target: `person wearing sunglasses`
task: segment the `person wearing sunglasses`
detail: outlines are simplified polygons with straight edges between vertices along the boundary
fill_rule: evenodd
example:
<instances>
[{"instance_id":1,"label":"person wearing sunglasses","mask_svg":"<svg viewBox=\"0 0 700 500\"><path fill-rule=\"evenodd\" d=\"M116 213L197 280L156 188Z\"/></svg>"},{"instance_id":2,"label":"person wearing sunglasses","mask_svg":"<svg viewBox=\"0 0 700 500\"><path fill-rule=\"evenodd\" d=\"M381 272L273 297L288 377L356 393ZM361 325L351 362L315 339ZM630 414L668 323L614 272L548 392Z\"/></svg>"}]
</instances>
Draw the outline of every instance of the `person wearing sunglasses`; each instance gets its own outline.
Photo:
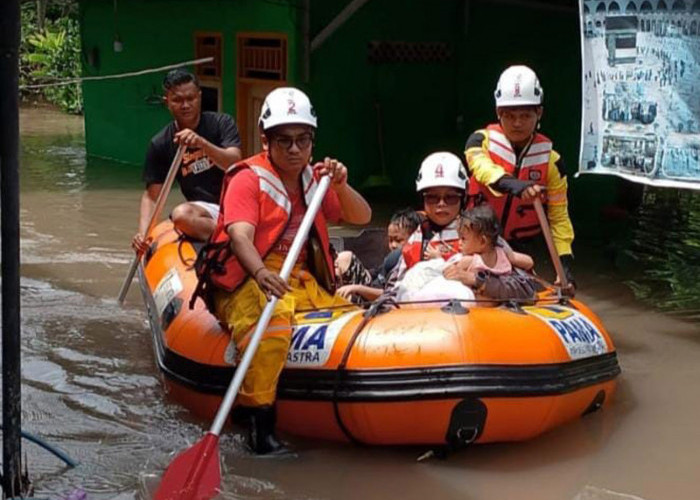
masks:
<instances>
[{"instance_id":1,"label":"person wearing sunglasses","mask_svg":"<svg viewBox=\"0 0 700 500\"><path fill-rule=\"evenodd\" d=\"M288 354L296 309L327 308L349 302L335 294L334 264L330 252L327 222L364 225L370 221L371 209L362 196L349 185L347 167L337 159L327 158L312 165L311 158L318 119L307 95L297 88L277 88L269 93L262 106L259 122L263 151L236 164L228 170L224 181L220 216L198 274L201 286L203 279L207 290L202 293L216 316L230 331L239 354L245 350L253 330L268 300L275 296L280 299L244 379L238 398L240 405L234 413L249 427L248 446L255 454L283 454L288 450L275 436L275 406L277 383ZM321 175L330 175L331 182L309 236L287 283L279 274Z\"/></svg>"},{"instance_id":2,"label":"person wearing sunglasses","mask_svg":"<svg viewBox=\"0 0 700 500\"><path fill-rule=\"evenodd\" d=\"M449 152L436 152L425 158L421 165L416 182L416 189L422 200L423 211L421 224L409 238L402 250L402 255L395 278L398 279L409 269L419 262L436 258L448 259L459 252L458 216L464 205L466 197L467 172L459 157Z\"/></svg>"},{"instance_id":3,"label":"person wearing sunglasses","mask_svg":"<svg viewBox=\"0 0 700 500\"><path fill-rule=\"evenodd\" d=\"M526 66L516 65L508 68L501 74L494 94L498 122L476 131L468 138L465 148L465 156L471 176L469 187L469 206L476 206L482 203L488 203L496 212L506 240L516 248L527 253L532 253L541 230L532 199L540 197L546 205L554 242L569 282L574 283L572 271L573 261L572 243L574 238L574 232L568 211L566 172L561 157L554 149L550 139L538 132L543 111L543 91L536 73Z\"/></svg>"}]
</instances>

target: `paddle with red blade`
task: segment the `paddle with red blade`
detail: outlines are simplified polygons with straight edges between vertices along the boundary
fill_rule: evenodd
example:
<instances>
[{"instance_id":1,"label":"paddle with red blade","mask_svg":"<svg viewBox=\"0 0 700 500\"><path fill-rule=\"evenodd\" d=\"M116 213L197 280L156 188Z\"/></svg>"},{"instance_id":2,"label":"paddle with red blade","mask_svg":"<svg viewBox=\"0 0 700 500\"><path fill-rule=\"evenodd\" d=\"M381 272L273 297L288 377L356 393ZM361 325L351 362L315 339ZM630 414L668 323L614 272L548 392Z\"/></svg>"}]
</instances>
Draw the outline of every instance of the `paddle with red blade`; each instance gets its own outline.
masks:
<instances>
[{"instance_id":1,"label":"paddle with red blade","mask_svg":"<svg viewBox=\"0 0 700 500\"><path fill-rule=\"evenodd\" d=\"M154 496L154 500L209 500L218 494L221 480L218 442L220 433L231 409L249 366L273 314L278 298L273 296L264 309L249 344L229 386L210 429L200 441L176 457L168 467ZM324 176L320 181L306 212L281 270L280 277L286 282L302 248L330 183L330 177Z\"/></svg>"}]
</instances>

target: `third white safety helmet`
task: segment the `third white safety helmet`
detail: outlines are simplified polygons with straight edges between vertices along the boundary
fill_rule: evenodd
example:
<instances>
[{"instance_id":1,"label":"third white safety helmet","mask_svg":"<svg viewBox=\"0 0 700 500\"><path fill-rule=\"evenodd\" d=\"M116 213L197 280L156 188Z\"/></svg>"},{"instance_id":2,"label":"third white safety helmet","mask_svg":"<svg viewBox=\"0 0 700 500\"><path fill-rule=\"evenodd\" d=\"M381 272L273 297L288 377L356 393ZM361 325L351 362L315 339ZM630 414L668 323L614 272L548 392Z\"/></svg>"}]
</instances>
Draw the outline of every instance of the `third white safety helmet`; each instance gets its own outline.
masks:
<instances>
[{"instance_id":1,"label":"third white safety helmet","mask_svg":"<svg viewBox=\"0 0 700 500\"><path fill-rule=\"evenodd\" d=\"M266 96L262 106L259 121L259 126L265 131L280 125L297 124L309 125L317 129L317 119L315 111L307 95L299 89L291 87L281 87L273 90Z\"/></svg>"},{"instance_id":2,"label":"third white safety helmet","mask_svg":"<svg viewBox=\"0 0 700 500\"><path fill-rule=\"evenodd\" d=\"M437 152L431 154L424 159L421 165L416 182L416 189L418 192L431 187L453 187L462 190L466 190L467 176L466 170L459 157L452 153L446 152Z\"/></svg>"},{"instance_id":3,"label":"third white safety helmet","mask_svg":"<svg viewBox=\"0 0 700 500\"><path fill-rule=\"evenodd\" d=\"M498 81L494 96L495 94L496 107L537 106L542 105L543 99L543 91L536 73L528 67L523 65L515 65L508 68L502 73Z\"/></svg>"}]
</instances>

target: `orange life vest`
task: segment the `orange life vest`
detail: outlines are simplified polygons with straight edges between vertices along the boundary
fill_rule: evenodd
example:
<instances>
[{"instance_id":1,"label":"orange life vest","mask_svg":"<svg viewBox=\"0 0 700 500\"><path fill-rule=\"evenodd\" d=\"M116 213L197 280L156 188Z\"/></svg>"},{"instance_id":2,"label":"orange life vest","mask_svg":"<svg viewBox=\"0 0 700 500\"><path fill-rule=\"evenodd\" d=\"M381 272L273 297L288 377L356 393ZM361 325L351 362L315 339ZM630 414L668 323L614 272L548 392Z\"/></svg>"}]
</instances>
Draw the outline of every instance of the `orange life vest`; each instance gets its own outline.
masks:
<instances>
[{"instance_id":1,"label":"orange life vest","mask_svg":"<svg viewBox=\"0 0 700 500\"><path fill-rule=\"evenodd\" d=\"M285 231L291 215L292 203L280 178L270 161L267 153L263 152L240 162L229 168L224 177L221 198L221 210L216 228L210 240L211 248L209 257L218 260L213 266L209 266L210 274L208 278L215 287L230 291L234 291L248 275L231 251L226 251L230 246L230 239L224 227L224 209L223 202L227 188L235 175L243 169L248 168L255 172L259 179L260 207L259 211L260 217L254 236L254 246L263 259L274 247ZM327 269L320 271L331 278L328 280L318 280L326 288L333 287L335 281L333 261L329 249L330 244L325 217L321 207L316 216L309 238L318 238L323 254L323 260ZM317 188L317 181L310 166L306 166L301 174L302 186L307 207Z\"/></svg>"},{"instance_id":2,"label":"orange life vest","mask_svg":"<svg viewBox=\"0 0 700 500\"><path fill-rule=\"evenodd\" d=\"M488 153L492 161L503 168L507 173L518 179L531 181L546 187L550 157L552 150L552 141L538 132L528 147L518 157L499 124L492 124L485 129L488 136ZM472 176L469 183L469 191L470 207L484 202L489 204L495 211L501 223L504 239L509 240L529 237L538 234L541 229L532 203L512 195L495 196L488 187L481 184Z\"/></svg>"},{"instance_id":3,"label":"orange life vest","mask_svg":"<svg viewBox=\"0 0 700 500\"><path fill-rule=\"evenodd\" d=\"M448 250L441 251L443 259L447 259L459 252L459 235L457 226L458 218L438 232L433 233L430 238L425 238L428 236L429 224L428 220L424 219L413 234L409 237L402 249L402 256L407 269L424 260L423 256L428 246L438 248L446 246Z\"/></svg>"}]
</instances>

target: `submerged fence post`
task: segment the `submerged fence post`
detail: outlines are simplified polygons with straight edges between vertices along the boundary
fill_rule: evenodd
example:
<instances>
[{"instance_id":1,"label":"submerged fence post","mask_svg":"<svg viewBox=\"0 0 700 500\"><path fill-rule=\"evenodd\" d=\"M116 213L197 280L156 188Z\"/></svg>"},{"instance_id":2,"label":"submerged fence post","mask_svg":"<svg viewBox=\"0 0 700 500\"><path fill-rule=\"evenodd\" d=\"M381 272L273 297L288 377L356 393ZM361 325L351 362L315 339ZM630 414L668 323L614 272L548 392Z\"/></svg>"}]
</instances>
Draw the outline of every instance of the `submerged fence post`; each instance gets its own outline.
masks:
<instances>
[{"instance_id":1,"label":"submerged fence post","mask_svg":"<svg viewBox=\"0 0 700 500\"><path fill-rule=\"evenodd\" d=\"M5 494L10 497L21 495L21 412L20 359L20 286L19 263L19 119L18 98L20 23L20 13L19 0L1 0L0 5L0 182L2 302L2 369L3 487Z\"/></svg>"}]
</instances>

